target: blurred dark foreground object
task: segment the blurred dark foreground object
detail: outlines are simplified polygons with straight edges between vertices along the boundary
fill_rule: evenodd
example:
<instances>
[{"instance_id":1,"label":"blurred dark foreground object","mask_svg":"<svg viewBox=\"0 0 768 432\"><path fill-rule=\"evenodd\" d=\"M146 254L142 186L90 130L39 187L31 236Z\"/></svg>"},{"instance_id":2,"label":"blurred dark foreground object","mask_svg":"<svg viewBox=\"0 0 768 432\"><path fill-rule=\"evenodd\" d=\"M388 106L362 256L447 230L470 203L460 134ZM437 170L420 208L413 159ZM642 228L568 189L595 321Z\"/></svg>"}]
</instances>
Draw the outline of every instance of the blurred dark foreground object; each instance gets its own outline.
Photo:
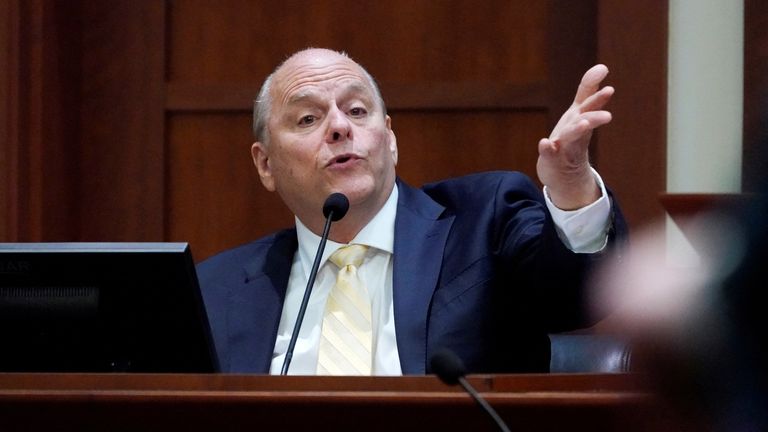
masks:
<instances>
[{"instance_id":1,"label":"blurred dark foreground object","mask_svg":"<svg viewBox=\"0 0 768 432\"><path fill-rule=\"evenodd\" d=\"M765 315L765 303L760 295L768 280L768 203L765 193L751 195L737 206L715 210L686 222L685 233L701 256L701 264L694 268L673 268L666 260L666 238L664 228L657 228L635 237L630 251L621 261L598 277L599 292L595 297L596 308L615 310L607 326L630 337L633 348L633 365L647 373L672 414L665 421L670 429L726 431L768 431L768 382L766 371L768 365L766 325L758 318Z\"/></svg>"}]
</instances>

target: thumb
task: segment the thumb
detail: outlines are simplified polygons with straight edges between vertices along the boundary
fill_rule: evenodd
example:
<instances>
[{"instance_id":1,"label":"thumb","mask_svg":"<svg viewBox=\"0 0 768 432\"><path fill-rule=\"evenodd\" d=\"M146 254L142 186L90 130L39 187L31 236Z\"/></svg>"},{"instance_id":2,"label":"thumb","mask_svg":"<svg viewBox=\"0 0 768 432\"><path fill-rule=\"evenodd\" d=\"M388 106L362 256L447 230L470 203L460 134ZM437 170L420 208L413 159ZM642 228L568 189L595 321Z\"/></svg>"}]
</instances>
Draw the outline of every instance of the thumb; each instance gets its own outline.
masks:
<instances>
[{"instance_id":1,"label":"thumb","mask_svg":"<svg viewBox=\"0 0 768 432\"><path fill-rule=\"evenodd\" d=\"M548 138L542 138L538 144L538 151L540 156L544 157L548 157L552 156L558 152L559 146L556 142L551 140Z\"/></svg>"}]
</instances>

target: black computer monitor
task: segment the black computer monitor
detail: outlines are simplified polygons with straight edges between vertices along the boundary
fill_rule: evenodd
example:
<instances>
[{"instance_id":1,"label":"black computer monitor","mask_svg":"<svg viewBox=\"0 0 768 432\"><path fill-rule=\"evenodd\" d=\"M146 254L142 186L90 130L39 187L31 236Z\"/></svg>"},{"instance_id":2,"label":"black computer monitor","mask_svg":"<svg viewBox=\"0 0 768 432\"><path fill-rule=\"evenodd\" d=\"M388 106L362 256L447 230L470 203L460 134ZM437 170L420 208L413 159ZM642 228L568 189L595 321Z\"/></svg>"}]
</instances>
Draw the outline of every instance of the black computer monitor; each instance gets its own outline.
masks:
<instances>
[{"instance_id":1,"label":"black computer monitor","mask_svg":"<svg viewBox=\"0 0 768 432\"><path fill-rule=\"evenodd\" d=\"M216 371L214 350L190 249L187 243L0 243L0 372L95 372L202 373Z\"/></svg>"}]
</instances>

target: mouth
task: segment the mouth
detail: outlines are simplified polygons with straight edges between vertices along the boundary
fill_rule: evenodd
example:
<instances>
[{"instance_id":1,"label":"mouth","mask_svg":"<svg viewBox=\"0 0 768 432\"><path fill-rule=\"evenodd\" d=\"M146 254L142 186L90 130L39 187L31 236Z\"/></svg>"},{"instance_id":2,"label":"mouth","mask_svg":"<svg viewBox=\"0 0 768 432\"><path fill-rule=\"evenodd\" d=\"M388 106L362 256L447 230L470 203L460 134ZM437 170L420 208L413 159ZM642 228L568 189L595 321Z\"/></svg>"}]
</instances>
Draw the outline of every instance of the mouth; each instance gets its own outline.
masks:
<instances>
[{"instance_id":1,"label":"mouth","mask_svg":"<svg viewBox=\"0 0 768 432\"><path fill-rule=\"evenodd\" d=\"M352 163L359 160L363 159L360 156L350 153L346 154L339 155L333 158L329 161L327 165L328 167L339 166L344 166Z\"/></svg>"}]
</instances>

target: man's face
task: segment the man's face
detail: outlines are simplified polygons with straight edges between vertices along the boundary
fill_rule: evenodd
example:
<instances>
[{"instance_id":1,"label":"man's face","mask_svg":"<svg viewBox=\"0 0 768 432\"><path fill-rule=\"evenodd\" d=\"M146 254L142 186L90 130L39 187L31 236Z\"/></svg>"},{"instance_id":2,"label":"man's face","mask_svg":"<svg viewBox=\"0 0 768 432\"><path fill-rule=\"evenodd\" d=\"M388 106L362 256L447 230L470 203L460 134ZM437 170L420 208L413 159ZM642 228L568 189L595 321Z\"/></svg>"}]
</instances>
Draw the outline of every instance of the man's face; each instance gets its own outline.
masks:
<instances>
[{"instance_id":1,"label":"man's face","mask_svg":"<svg viewBox=\"0 0 768 432\"><path fill-rule=\"evenodd\" d=\"M296 55L287 61L273 77L271 113L268 122L269 144L256 142L251 150L263 184L268 190L277 192L292 211L307 224L306 218L322 217L322 204L331 192L341 192L349 198L352 210L363 208L378 210L387 199L395 181L395 167L397 160L397 148L389 117L384 115L371 86L358 65L349 59L331 51L314 50Z\"/></svg>"}]
</instances>

